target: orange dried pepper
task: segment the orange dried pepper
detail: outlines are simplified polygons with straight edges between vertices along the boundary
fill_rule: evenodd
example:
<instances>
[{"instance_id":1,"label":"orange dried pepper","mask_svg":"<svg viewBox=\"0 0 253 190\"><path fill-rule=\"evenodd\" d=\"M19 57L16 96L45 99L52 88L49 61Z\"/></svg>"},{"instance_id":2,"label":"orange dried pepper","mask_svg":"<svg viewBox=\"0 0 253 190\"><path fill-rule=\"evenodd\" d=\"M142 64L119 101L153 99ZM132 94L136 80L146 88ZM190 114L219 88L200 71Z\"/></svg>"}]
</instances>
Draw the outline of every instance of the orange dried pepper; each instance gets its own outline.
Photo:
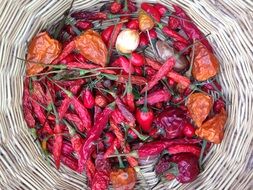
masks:
<instances>
[{"instance_id":1,"label":"orange dried pepper","mask_svg":"<svg viewBox=\"0 0 253 190\"><path fill-rule=\"evenodd\" d=\"M42 32L35 36L30 43L28 47L28 49L27 60L28 60L26 68L26 72L28 76L34 75L40 72L44 69L44 66L42 65L41 64L49 64L61 53L62 47L60 43L56 40L51 38L47 32ZM42 63L40 64L39 64L37 63Z\"/></svg>"},{"instance_id":2,"label":"orange dried pepper","mask_svg":"<svg viewBox=\"0 0 253 190\"><path fill-rule=\"evenodd\" d=\"M206 140L211 142L217 144L221 143L222 140L224 135L224 128L227 118L227 113L223 108L220 113L215 115L214 117L210 119L203 123L203 125L195 131L195 134L201 138L206 139Z\"/></svg>"},{"instance_id":3,"label":"orange dried pepper","mask_svg":"<svg viewBox=\"0 0 253 190\"><path fill-rule=\"evenodd\" d=\"M104 67L106 63L108 54L108 52L107 48L100 35L95 31L91 29L89 29L75 39L75 43L76 49L80 51L80 52L85 58L94 63L100 65Z\"/></svg>"},{"instance_id":4,"label":"orange dried pepper","mask_svg":"<svg viewBox=\"0 0 253 190\"><path fill-rule=\"evenodd\" d=\"M115 170L110 173L110 178L114 189L117 190L129 190L133 189L136 183L136 173L134 169L135 168L127 167L129 168L119 169Z\"/></svg>"},{"instance_id":5,"label":"orange dried pepper","mask_svg":"<svg viewBox=\"0 0 253 190\"><path fill-rule=\"evenodd\" d=\"M145 11L141 10L140 9L138 16L139 24L139 28L141 31L145 31L150 30L154 27L155 24L153 20Z\"/></svg>"},{"instance_id":6,"label":"orange dried pepper","mask_svg":"<svg viewBox=\"0 0 253 190\"><path fill-rule=\"evenodd\" d=\"M219 71L219 64L217 59L213 53L208 50L206 46L205 46L200 42L195 45L194 58L192 72L193 77L197 80L200 81L204 81L209 79L216 75Z\"/></svg>"},{"instance_id":7,"label":"orange dried pepper","mask_svg":"<svg viewBox=\"0 0 253 190\"><path fill-rule=\"evenodd\" d=\"M188 100L186 105L190 114L191 118L192 118L196 125L196 126L200 127L201 125L208 115L213 105L213 101L212 97L206 94L202 93L194 93L189 96Z\"/></svg>"}]
</instances>

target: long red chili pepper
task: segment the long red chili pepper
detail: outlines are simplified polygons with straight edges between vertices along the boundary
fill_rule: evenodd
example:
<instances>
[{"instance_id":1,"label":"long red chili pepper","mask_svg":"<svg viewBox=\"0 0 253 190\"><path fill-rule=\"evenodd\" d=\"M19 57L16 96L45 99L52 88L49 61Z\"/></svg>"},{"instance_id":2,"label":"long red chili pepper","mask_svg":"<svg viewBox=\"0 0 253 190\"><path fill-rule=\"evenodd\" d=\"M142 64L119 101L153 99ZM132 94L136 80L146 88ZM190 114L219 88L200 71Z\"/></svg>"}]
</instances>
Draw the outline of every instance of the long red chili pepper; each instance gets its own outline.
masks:
<instances>
[{"instance_id":1,"label":"long red chili pepper","mask_svg":"<svg viewBox=\"0 0 253 190\"><path fill-rule=\"evenodd\" d=\"M70 142L65 140L63 140L62 149L62 155L63 155L67 156L72 154L74 151L74 150ZM51 137L47 142L46 144L47 148L47 149L51 154L53 151L54 141Z\"/></svg>"},{"instance_id":2,"label":"long red chili pepper","mask_svg":"<svg viewBox=\"0 0 253 190\"><path fill-rule=\"evenodd\" d=\"M189 87L190 83L191 83L189 78L183 76L179 74L174 71L169 71L171 72L168 72L167 76L172 79L176 82L180 84L186 88L187 87ZM147 65L148 65L155 69L155 70L159 70L161 68L161 64L148 58L146 58L146 61Z\"/></svg>"},{"instance_id":3,"label":"long red chili pepper","mask_svg":"<svg viewBox=\"0 0 253 190\"><path fill-rule=\"evenodd\" d=\"M191 153L195 155L199 158L200 157L201 149L201 148L195 145L189 145L181 144L177 144L179 145L174 145L170 146L165 150L167 150L169 154L174 155L172 154L185 153Z\"/></svg>"},{"instance_id":4,"label":"long red chili pepper","mask_svg":"<svg viewBox=\"0 0 253 190\"><path fill-rule=\"evenodd\" d=\"M166 102L170 100L171 96L171 94L166 90L158 90L154 92L153 92L149 94L148 93L147 100L147 104L152 105L153 105L160 102ZM137 106L138 105L144 104L144 98L142 98L137 101L136 102Z\"/></svg>"},{"instance_id":5,"label":"long red chili pepper","mask_svg":"<svg viewBox=\"0 0 253 190\"><path fill-rule=\"evenodd\" d=\"M168 8L165 6L159 3L156 3L154 6L154 7L159 13L162 18L168 11Z\"/></svg>"},{"instance_id":6,"label":"long red chili pepper","mask_svg":"<svg viewBox=\"0 0 253 190\"><path fill-rule=\"evenodd\" d=\"M61 155L61 159L60 157L62 163L69 167L71 169L75 171L78 171L78 160L72 156L68 155Z\"/></svg>"},{"instance_id":7,"label":"long red chili pepper","mask_svg":"<svg viewBox=\"0 0 253 190\"><path fill-rule=\"evenodd\" d=\"M106 126L110 115L113 111L113 103L112 105L108 105L98 117L94 125L93 130L89 131L87 135L87 137L82 149L83 158L82 162L85 163L90 155L91 154L92 146L94 146L94 142L97 141L101 134L103 130Z\"/></svg>"},{"instance_id":8,"label":"long red chili pepper","mask_svg":"<svg viewBox=\"0 0 253 190\"><path fill-rule=\"evenodd\" d=\"M141 8L154 18L157 22L160 22L161 18L161 16L159 12L152 4L146 3L142 3L141 6Z\"/></svg>"},{"instance_id":9,"label":"long red chili pepper","mask_svg":"<svg viewBox=\"0 0 253 190\"><path fill-rule=\"evenodd\" d=\"M95 100L90 89L85 89L83 92L83 103L85 107L89 109L93 108L95 104Z\"/></svg>"},{"instance_id":10,"label":"long red chili pepper","mask_svg":"<svg viewBox=\"0 0 253 190\"><path fill-rule=\"evenodd\" d=\"M111 116L111 117L115 123L116 124L120 124L125 121L126 121L123 115L119 109L117 108L116 107Z\"/></svg>"},{"instance_id":11,"label":"long red chili pepper","mask_svg":"<svg viewBox=\"0 0 253 190\"><path fill-rule=\"evenodd\" d=\"M116 98L115 102L118 108L121 112L122 114L129 123L130 125L134 125L135 121L135 117L134 116L126 107L120 99L121 98Z\"/></svg>"},{"instance_id":12,"label":"long red chili pepper","mask_svg":"<svg viewBox=\"0 0 253 190\"><path fill-rule=\"evenodd\" d=\"M160 80L170 72L175 64L175 58L172 57L168 59L161 67L158 71L151 79L148 83L148 86L144 87L141 92L142 93L143 93L147 90L149 90L155 86Z\"/></svg>"},{"instance_id":13,"label":"long red chili pepper","mask_svg":"<svg viewBox=\"0 0 253 190\"><path fill-rule=\"evenodd\" d=\"M201 142L201 139L174 139L172 140L166 140L154 141L143 144L138 150L134 151L133 151L129 154L118 154L110 156L108 157L123 156L132 156L138 158L145 158L151 156L155 156L159 155L163 151L170 146L180 144L187 144L185 145L193 144L197 144Z\"/></svg>"},{"instance_id":14,"label":"long red chili pepper","mask_svg":"<svg viewBox=\"0 0 253 190\"><path fill-rule=\"evenodd\" d=\"M92 22L86 21L80 21L80 20L76 22L75 26L80 29L82 30L86 30L92 28L94 27L92 26L94 26Z\"/></svg>"},{"instance_id":15,"label":"long red chili pepper","mask_svg":"<svg viewBox=\"0 0 253 190\"><path fill-rule=\"evenodd\" d=\"M166 26L163 26L160 24L158 25L160 29L161 29L164 34L171 38L175 41L177 41L187 44L189 44L189 42L182 36L175 31Z\"/></svg>"},{"instance_id":16,"label":"long red chili pepper","mask_svg":"<svg viewBox=\"0 0 253 190\"><path fill-rule=\"evenodd\" d=\"M212 46L210 45L208 41L204 36L200 30L198 28L191 20L190 18L183 9L178 6L174 5L173 6L174 10L175 8L175 14L178 18L179 17L180 26L182 29L186 34L192 41L195 40L201 40L202 43L207 47L209 51L213 52Z\"/></svg>"},{"instance_id":17,"label":"long red chili pepper","mask_svg":"<svg viewBox=\"0 0 253 190\"><path fill-rule=\"evenodd\" d=\"M65 118L69 121L73 122L77 128L80 132L84 132L86 129L86 128L84 124L80 118L81 117L79 117L75 114L71 113L67 113L64 115L64 119Z\"/></svg>"},{"instance_id":18,"label":"long red chili pepper","mask_svg":"<svg viewBox=\"0 0 253 190\"><path fill-rule=\"evenodd\" d=\"M61 125L57 122L54 129L55 136L54 137L53 154L54 159L57 170L58 169L60 168L61 155L62 149L63 138L61 134L62 133L62 129Z\"/></svg>"}]
</instances>

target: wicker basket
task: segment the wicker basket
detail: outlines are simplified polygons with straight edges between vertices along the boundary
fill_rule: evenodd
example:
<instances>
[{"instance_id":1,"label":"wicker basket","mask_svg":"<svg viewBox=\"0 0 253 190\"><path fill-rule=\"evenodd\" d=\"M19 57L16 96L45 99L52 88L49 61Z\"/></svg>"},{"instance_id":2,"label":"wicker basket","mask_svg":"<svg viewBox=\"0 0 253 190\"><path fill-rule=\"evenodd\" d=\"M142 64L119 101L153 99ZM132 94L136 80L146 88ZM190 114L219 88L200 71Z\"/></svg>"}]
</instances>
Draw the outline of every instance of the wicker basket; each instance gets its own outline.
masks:
<instances>
[{"instance_id":1,"label":"wicker basket","mask_svg":"<svg viewBox=\"0 0 253 190\"><path fill-rule=\"evenodd\" d=\"M224 90L225 96L233 103L228 107L229 117L226 127L225 137L221 145L214 146L205 160L205 170L194 183L181 186L176 181L170 182L161 182L153 189L202 189L206 190L237 189L253 189L252 183L253 175L253 165L250 159L252 153L253 125L253 52L253 4L251 0L232 0L228 1L216 0L201 0L197 1L185 0L160 0L164 4L177 3L187 11L204 33L211 33L210 40L221 63L221 72L219 78ZM58 189L63 190L88 189L85 176L73 172L64 166L58 171L44 160L42 155L24 121L21 106L25 65L15 57L25 57L27 43L37 32L60 19L64 11L69 7L71 0L1 0L0 11L0 84L0 189L6 190L10 189L21 190L37 189L42 190ZM97 9L100 5L98 0L75 0L74 9ZM152 165L141 168L146 180L151 186L159 181L152 170ZM135 189L147 189L141 177Z\"/></svg>"}]
</instances>

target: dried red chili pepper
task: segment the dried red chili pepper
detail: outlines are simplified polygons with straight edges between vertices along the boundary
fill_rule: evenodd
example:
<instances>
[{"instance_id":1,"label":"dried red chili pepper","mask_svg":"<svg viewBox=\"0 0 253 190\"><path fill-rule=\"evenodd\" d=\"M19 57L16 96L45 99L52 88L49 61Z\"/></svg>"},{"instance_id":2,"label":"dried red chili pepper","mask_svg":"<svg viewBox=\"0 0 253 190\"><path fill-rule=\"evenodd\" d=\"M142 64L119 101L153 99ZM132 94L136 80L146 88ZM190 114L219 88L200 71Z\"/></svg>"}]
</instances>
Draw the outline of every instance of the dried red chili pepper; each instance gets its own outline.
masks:
<instances>
[{"instance_id":1,"label":"dried red chili pepper","mask_svg":"<svg viewBox=\"0 0 253 190\"><path fill-rule=\"evenodd\" d=\"M169 29L170 27L173 31L174 30L180 27L180 23L179 19L173 16L174 14L173 15L169 17L168 23Z\"/></svg>"},{"instance_id":2,"label":"dried red chili pepper","mask_svg":"<svg viewBox=\"0 0 253 190\"><path fill-rule=\"evenodd\" d=\"M135 121L136 120L134 116L126 107L120 99L121 98L116 98L115 102L118 108L129 124L132 126L134 125Z\"/></svg>"},{"instance_id":3,"label":"dried red chili pepper","mask_svg":"<svg viewBox=\"0 0 253 190\"><path fill-rule=\"evenodd\" d=\"M78 160L72 156L68 155L61 155L61 162L65 165L67 166L71 169L75 171L78 171Z\"/></svg>"},{"instance_id":4,"label":"dried red chili pepper","mask_svg":"<svg viewBox=\"0 0 253 190\"><path fill-rule=\"evenodd\" d=\"M108 189L109 183L110 181L108 173L103 171L98 171L94 174L91 186L91 190L97 190Z\"/></svg>"},{"instance_id":5,"label":"dried red chili pepper","mask_svg":"<svg viewBox=\"0 0 253 190\"><path fill-rule=\"evenodd\" d=\"M174 155L172 154L186 153L190 153L194 155L199 158L200 157L201 149L201 148L195 145L186 145L176 144L178 145L173 145L168 147L166 150L167 150L169 154Z\"/></svg>"},{"instance_id":6,"label":"dried red chili pepper","mask_svg":"<svg viewBox=\"0 0 253 190\"><path fill-rule=\"evenodd\" d=\"M217 99L214 103L213 108L214 113L216 113L216 114L221 112L222 109L226 110L225 109L225 103L223 99L221 98Z\"/></svg>"},{"instance_id":7,"label":"dried red chili pepper","mask_svg":"<svg viewBox=\"0 0 253 190\"><path fill-rule=\"evenodd\" d=\"M113 32L115 26L113 25L112 25L108 27L101 32L101 37L103 41L107 44L107 48L109 44L108 43L110 39Z\"/></svg>"},{"instance_id":8,"label":"dried red chili pepper","mask_svg":"<svg viewBox=\"0 0 253 190\"><path fill-rule=\"evenodd\" d=\"M99 94L95 96L95 105L96 105L102 108L107 107L105 106L109 103L108 102L105 96Z\"/></svg>"},{"instance_id":9,"label":"dried red chili pepper","mask_svg":"<svg viewBox=\"0 0 253 190\"><path fill-rule=\"evenodd\" d=\"M148 87L147 85L146 87L142 89L141 93L145 92L146 90L150 90L152 88L165 76L171 71L175 63L175 59L172 57L170 58L162 65L158 71L151 79L148 83Z\"/></svg>"},{"instance_id":10,"label":"dried red chili pepper","mask_svg":"<svg viewBox=\"0 0 253 190\"><path fill-rule=\"evenodd\" d=\"M87 132L88 131L90 130L92 125L91 124L91 117L88 111L80 101L75 97L73 97L71 102L73 105L75 109L75 111L79 116L83 123L86 128Z\"/></svg>"},{"instance_id":11,"label":"dried red chili pepper","mask_svg":"<svg viewBox=\"0 0 253 190\"><path fill-rule=\"evenodd\" d=\"M162 18L168 11L168 8L165 6L159 3L156 3L154 6L154 7L159 13Z\"/></svg>"},{"instance_id":12,"label":"dried red chili pepper","mask_svg":"<svg viewBox=\"0 0 253 190\"><path fill-rule=\"evenodd\" d=\"M86 127L80 118L81 117L79 117L75 114L71 113L67 113L64 115L64 119L65 118L69 121L73 122L77 128L80 132L84 132L86 129Z\"/></svg>"},{"instance_id":13,"label":"dried red chili pepper","mask_svg":"<svg viewBox=\"0 0 253 190\"><path fill-rule=\"evenodd\" d=\"M61 132L62 134L62 128L61 126L57 121L56 124L54 128L54 132L55 134L54 138L53 151L53 156L57 170L58 169L60 168L61 154L62 150L63 138Z\"/></svg>"},{"instance_id":14,"label":"dried red chili pepper","mask_svg":"<svg viewBox=\"0 0 253 190\"><path fill-rule=\"evenodd\" d=\"M75 25L78 29L85 30L90 29L94 27L93 23L88 21L79 21L81 20L77 21Z\"/></svg>"},{"instance_id":15,"label":"dried red chili pepper","mask_svg":"<svg viewBox=\"0 0 253 190\"><path fill-rule=\"evenodd\" d=\"M141 33L139 37L140 37L139 43L139 47L142 49L144 49L148 46L149 42L147 35L145 33Z\"/></svg>"},{"instance_id":16,"label":"dried red chili pepper","mask_svg":"<svg viewBox=\"0 0 253 190\"><path fill-rule=\"evenodd\" d=\"M121 3L117 1L115 1L111 4L110 8L110 12L114 14L119 13L122 7Z\"/></svg>"},{"instance_id":17,"label":"dried red chili pepper","mask_svg":"<svg viewBox=\"0 0 253 190\"><path fill-rule=\"evenodd\" d=\"M138 148L138 150L133 151L128 154L118 154L110 156L110 157L125 156L130 156L141 159L144 158L144 159L148 157L155 156L157 156L168 147L173 145L182 144L190 145L191 144L197 144L201 142L201 139L173 139L171 140L162 140L149 142L144 144Z\"/></svg>"},{"instance_id":18,"label":"dried red chili pepper","mask_svg":"<svg viewBox=\"0 0 253 190\"><path fill-rule=\"evenodd\" d=\"M191 138L195 135L195 129L193 125L189 123L185 123L187 124L184 124L183 131L184 136Z\"/></svg>"},{"instance_id":19,"label":"dried red chili pepper","mask_svg":"<svg viewBox=\"0 0 253 190\"><path fill-rule=\"evenodd\" d=\"M154 119L154 114L152 110L147 108L145 109L139 109L139 107L136 111L136 115L135 116L138 123L141 127L142 130L146 132L149 132L151 128L152 123Z\"/></svg>"},{"instance_id":20,"label":"dried red chili pepper","mask_svg":"<svg viewBox=\"0 0 253 190\"><path fill-rule=\"evenodd\" d=\"M111 117L116 124L120 124L125 121L125 119L121 112L118 108L115 108L111 116Z\"/></svg>"},{"instance_id":21,"label":"dried red chili pepper","mask_svg":"<svg viewBox=\"0 0 253 190\"><path fill-rule=\"evenodd\" d=\"M93 130L89 131L87 135L86 140L84 144L82 149L83 159L83 163L85 163L90 155L91 154L92 146L94 146L93 142L97 141L101 134L103 130L106 126L110 115L113 111L113 104L109 104L111 105L108 105L98 117L98 118L95 122L94 127L93 125Z\"/></svg>"},{"instance_id":22,"label":"dried red chili pepper","mask_svg":"<svg viewBox=\"0 0 253 190\"><path fill-rule=\"evenodd\" d=\"M195 40L201 40L201 41L207 48L210 52L213 52L212 47L209 43L208 41L201 32L198 28L191 20L191 19L182 8L178 7L180 6L173 5L173 7L175 10L175 14L178 18L179 17L180 26L181 28L192 41Z\"/></svg>"},{"instance_id":23,"label":"dried red chili pepper","mask_svg":"<svg viewBox=\"0 0 253 190\"><path fill-rule=\"evenodd\" d=\"M65 140L63 140L62 149L62 155L63 155L67 156L72 154L74 151L74 150L70 142ZM51 137L48 141L47 139L46 147L46 151L47 149L51 154L53 151L54 140Z\"/></svg>"},{"instance_id":24,"label":"dried red chili pepper","mask_svg":"<svg viewBox=\"0 0 253 190\"><path fill-rule=\"evenodd\" d=\"M144 55L138 54L140 53L133 52L131 55L130 60L131 64L133 64L135 66L139 67L144 65L145 64L145 60L143 56Z\"/></svg>"},{"instance_id":25,"label":"dried red chili pepper","mask_svg":"<svg viewBox=\"0 0 253 190\"><path fill-rule=\"evenodd\" d=\"M175 41L178 41L185 44L189 44L187 40L182 36L175 31L166 26L164 26L160 24L158 25L160 29L161 29L164 34L171 38Z\"/></svg>"},{"instance_id":26,"label":"dried red chili pepper","mask_svg":"<svg viewBox=\"0 0 253 190\"><path fill-rule=\"evenodd\" d=\"M95 100L91 91L92 90L86 89L83 91L83 103L85 107L89 109L93 108L95 104Z\"/></svg>"},{"instance_id":27,"label":"dried red chili pepper","mask_svg":"<svg viewBox=\"0 0 253 190\"><path fill-rule=\"evenodd\" d=\"M166 90L158 90L154 92L148 94L147 99L147 104L152 105L153 105L160 102L166 102L170 100L171 96L171 94ZM144 104L144 98L140 98L136 103L138 105Z\"/></svg>"},{"instance_id":28,"label":"dried red chili pepper","mask_svg":"<svg viewBox=\"0 0 253 190\"><path fill-rule=\"evenodd\" d=\"M142 9L148 13L150 15L158 22L160 22L161 18L161 16L159 12L152 4L146 3L142 3L141 5L141 9Z\"/></svg>"},{"instance_id":29,"label":"dried red chili pepper","mask_svg":"<svg viewBox=\"0 0 253 190\"><path fill-rule=\"evenodd\" d=\"M114 154L116 149L120 148L120 143L118 139L119 138L115 138L112 144L106 151L104 155L104 157L105 159L109 157L110 155Z\"/></svg>"},{"instance_id":30,"label":"dried red chili pepper","mask_svg":"<svg viewBox=\"0 0 253 190\"><path fill-rule=\"evenodd\" d=\"M129 21L126 25L127 28L137 30L139 29L139 23L138 19L133 19Z\"/></svg>"},{"instance_id":31,"label":"dried red chili pepper","mask_svg":"<svg viewBox=\"0 0 253 190\"><path fill-rule=\"evenodd\" d=\"M120 56L119 58L115 60L117 63L118 64L121 66L126 73L131 73L131 75L134 71L134 69L127 58L123 56Z\"/></svg>"}]
</instances>

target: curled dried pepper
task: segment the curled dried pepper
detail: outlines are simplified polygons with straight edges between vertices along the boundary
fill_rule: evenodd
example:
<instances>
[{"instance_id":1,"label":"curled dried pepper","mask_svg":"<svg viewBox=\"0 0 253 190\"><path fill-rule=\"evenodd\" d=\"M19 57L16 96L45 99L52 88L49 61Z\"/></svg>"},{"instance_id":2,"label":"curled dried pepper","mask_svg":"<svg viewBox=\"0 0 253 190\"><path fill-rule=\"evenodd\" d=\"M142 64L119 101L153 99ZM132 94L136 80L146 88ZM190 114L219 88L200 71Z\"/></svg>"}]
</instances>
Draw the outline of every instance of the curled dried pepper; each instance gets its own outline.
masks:
<instances>
[{"instance_id":1,"label":"curled dried pepper","mask_svg":"<svg viewBox=\"0 0 253 190\"><path fill-rule=\"evenodd\" d=\"M78 160L72 156L70 155L61 155L61 162L67 166L71 169L75 171L78 171Z\"/></svg>"},{"instance_id":2,"label":"curled dried pepper","mask_svg":"<svg viewBox=\"0 0 253 190\"><path fill-rule=\"evenodd\" d=\"M210 78L215 76L219 71L219 64L217 59L213 53L208 50L206 46L205 46L200 42L195 45L194 57L192 70L192 74L195 79L199 81L204 81L210 79Z\"/></svg>"},{"instance_id":3,"label":"curled dried pepper","mask_svg":"<svg viewBox=\"0 0 253 190\"><path fill-rule=\"evenodd\" d=\"M39 64L49 64L60 54L61 50L61 44L56 40L51 38L47 32L42 32L33 38L28 47L28 51L27 58L28 62L27 63L26 72L28 76L36 74L40 72L44 69L44 66Z\"/></svg>"},{"instance_id":4,"label":"curled dried pepper","mask_svg":"<svg viewBox=\"0 0 253 190\"><path fill-rule=\"evenodd\" d=\"M187 104L186 105L190 114L191 118L192 118L196 125L196 126L200 127L202 124L202 123L206 118L210 112L213 105L213 101L212 97L206 94L202 93L192 93L188 98Z\"/></svg>"},{"instance_id":5,"label":"curled dried pepper","mask_svg":"<svg viewBox=\"0 0 253 190\"><path fill-rule=\"evenodd\" d=\"M139 27L140 30L143 31L151 30L154 26L155 24L153 20L145 11L141 10L140 10L138 15Z\"/></svg>"},{"instance_id":6,"label":"curled dried pepper","mask_svg":"<svg viewBox=\"0 0 253 190\"><path fill-rule=\"evenodd\" d=\"M222 140L224 135L224 128L227 118L227 114L225 110L223 108L220 112L213 117L202 124L196 131L195 134L201 138L205 139L210 142L217 144L221 143Z\"/></svg>"}]
</instances>

